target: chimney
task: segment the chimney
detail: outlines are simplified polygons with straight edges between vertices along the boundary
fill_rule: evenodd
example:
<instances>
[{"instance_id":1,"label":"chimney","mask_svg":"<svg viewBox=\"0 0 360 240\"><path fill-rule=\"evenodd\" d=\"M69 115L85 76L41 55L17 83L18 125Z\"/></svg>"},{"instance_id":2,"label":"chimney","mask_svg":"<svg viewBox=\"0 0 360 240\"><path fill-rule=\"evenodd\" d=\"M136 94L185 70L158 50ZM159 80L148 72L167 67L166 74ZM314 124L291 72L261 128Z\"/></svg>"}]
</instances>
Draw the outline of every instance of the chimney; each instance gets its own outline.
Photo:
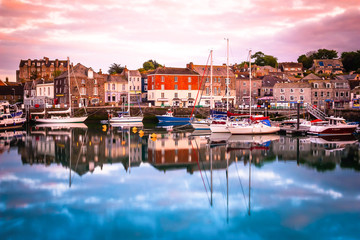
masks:
<instances>
[{"instance_id":1,"label":"chimney","mask_svg":"<svg viewBox=\"0 0 360 240\"><path fill-rule=\"evenodd\" d=\"M187 68L191 70L194 70L194 67L193 62L191 62L185 66L187 67Z\"/></svg>"},{"instance_id":2,"label":"chimney","mask_svg":"<svg viewBox=\"0 0 360 240\"><path fill-rule=\"evenodd\" d=\"M102 74L102 70L100 68L98 74Z\"/></svg>"}]
</instances>

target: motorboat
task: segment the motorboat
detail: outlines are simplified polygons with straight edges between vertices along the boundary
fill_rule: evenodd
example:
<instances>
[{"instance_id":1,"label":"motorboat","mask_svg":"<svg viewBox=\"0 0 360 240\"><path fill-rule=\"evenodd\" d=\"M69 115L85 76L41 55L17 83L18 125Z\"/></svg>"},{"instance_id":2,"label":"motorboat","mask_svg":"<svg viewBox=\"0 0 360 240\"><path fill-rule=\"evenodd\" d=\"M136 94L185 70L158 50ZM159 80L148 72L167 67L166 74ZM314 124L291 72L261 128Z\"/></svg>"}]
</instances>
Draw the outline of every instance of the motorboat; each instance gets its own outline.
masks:
<instances>
[{"instance_id":1,"label":"motorboat","mask_svg":"<svg viewBox=\"0 0 360 240\"><path fill-rule=\"evenodd\" d=\"M14 117L10 114L9 113L5 113L5 114L0 115L0 129L8 129L21 127L26 121L26 119L24 118L18 117Z\"/></svg>"},{"instance_id":2,"label":"motorboat","mask_svg":"<svg viewBox=\"0 0 360 240\"><path fill-rule=\"evenodd\" d=\"M174 116L172 111L170 110L168 111L163 115L156 115L156 116L160 123L161 122L190 122L190 117L176 117Z\"/></svg>"},{"instance_id":3,"label":"motorboat","mask_svg":"<svg viewBox=\"0 0 360 240\"><path fill-rule=\"evenodd\" d=\"M357 124L355 125L351 125L346 123L344 118L331 116L326 118L327 121L317 122L317 123L310 126L308 133L310 134L322 136L343 135L350 135L355 132L355 131L358 126Z\"/></svg>"}]
</instances>

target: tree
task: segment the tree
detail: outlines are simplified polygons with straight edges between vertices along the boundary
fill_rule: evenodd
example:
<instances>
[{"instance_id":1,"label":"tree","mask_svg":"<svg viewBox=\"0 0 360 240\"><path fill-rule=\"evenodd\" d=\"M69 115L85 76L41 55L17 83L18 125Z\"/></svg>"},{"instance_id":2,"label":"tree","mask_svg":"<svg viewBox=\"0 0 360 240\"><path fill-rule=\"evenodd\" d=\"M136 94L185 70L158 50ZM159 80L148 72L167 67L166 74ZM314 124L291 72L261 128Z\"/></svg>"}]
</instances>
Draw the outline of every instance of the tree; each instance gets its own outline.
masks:
<instances>
[{"instance_id":1,"label":"tree","mask_svg":"<svg viewBox=\"0 0 360 240\"><path fill-rule=\"evenodd\" d=\"M341 55L342 62L344 67L347 72L354 71L359 71L360 69L360 50L356 50L358 51L347 52L343 52Z\"/></svg>"},{"instance_id":2,"label":"tree","mask_svg":"<svg viewBox=\"0 0 360 240\"><path fill-rule=\"evenodd\" d=\"M304 68L308 69L312 67L313 62L313 58L310 54L310 56L308 56L304 54L300 56L299 56L298 60L297 58L298 63L302 63Z\"/></svg>"},{"instance_id":3,"label":"tree","mask_svg":"<svg viewBox=\"0 0 360 240\"><path fill-rule=\"evenodd\" d=\"M154 60L149 60L143 63L143 67L145 71L153 70L159 67L162 67L162 65L158 63Z\"/></svg>"},{"instance_id":4,"label":"tree","mask_svg":"<svg viewBox=\"0 0 360 240\"><path fill-rule=\"evenodd\" d=\"M333 59L338 58L338 54L336 50L320 49L319 50L311 56L315 57L313 58L316 59Z\"/></svg>"},{"instance_id":5,"label":"tree","mask_svg":"<svg viewBox=\"0 0 360 240\"><path fill-rule=\"evenodd\" d=\"M58 75L59 77L62 72L63 71L57 70L55 71L54 72L53 76L54 74L54 78L58 77Z\"/></svg>"},{"instance_id":6,"label":"tree","mask_svg":"<svg viewBox=\"0 0 360 240\"><path fill-rule=\"evenodd\" d=\"M269 55L265 55L263 52L259 51L260 52L257 52L253 55L250 57L253 59L255 59L255 64L259 66L264 66L268 65L273 67L277 67L277 58L273 56Z\"/></svg>"},{"instance_id":7,"label":"tree","mask_svg":"<svg viewBox=\"0 0 360 240\"><path fill-rule=\"evenodd\" d=\"M122 73L122 72L124 69L125 68L120 65L122 64L118 64L114 63L109 67L108 73L111 74L118 74Z\"/></svg>"}]
</instances>

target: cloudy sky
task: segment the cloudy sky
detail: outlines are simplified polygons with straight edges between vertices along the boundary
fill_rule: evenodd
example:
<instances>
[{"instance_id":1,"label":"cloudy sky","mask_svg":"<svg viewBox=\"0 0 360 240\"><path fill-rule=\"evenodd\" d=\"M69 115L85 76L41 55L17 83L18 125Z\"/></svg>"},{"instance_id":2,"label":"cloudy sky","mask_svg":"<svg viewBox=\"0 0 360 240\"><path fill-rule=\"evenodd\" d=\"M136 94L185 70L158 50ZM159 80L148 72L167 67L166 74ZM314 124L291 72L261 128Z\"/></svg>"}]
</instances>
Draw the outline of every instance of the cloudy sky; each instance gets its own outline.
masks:
<instances>
[{"instance_id":1,"label":"cloudy sky","mask_svg":"<svg viewBox=\"0 0 360 240\"><path fill-rule=\"evenodd\" d=\"M40 59L45 56L51 59L66 59L68 55L73 63L79 62L97 71L101 69L105 73L113 62L132 69L140 68L143 62L152 59L167 66L182 67L191 61L197 64L206 64L210 48L214 50L214 64L226 63L226 38L230 39L230 63L238 63L247 59L249 49L278 57L278 61L296 61L298 56L309 51L321 48L336 49L339 53L359 49L360 30L358 24L360 20L360 0L354 0L227 0L194 0L188 1L178 0L31 0L0 0L0 80L8 76L11 80L15 80L15 73L21 59Z\"/></svg>"}]
</instances>

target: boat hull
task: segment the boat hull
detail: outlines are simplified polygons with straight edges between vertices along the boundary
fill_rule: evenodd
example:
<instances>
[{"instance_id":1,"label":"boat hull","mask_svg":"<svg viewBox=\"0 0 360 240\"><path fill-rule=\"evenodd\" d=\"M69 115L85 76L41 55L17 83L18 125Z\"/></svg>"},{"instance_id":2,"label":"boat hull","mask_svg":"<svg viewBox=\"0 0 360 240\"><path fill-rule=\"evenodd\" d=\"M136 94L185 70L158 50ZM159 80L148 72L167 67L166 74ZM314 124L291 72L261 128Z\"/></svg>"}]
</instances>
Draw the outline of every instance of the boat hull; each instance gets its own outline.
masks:
<instances>
[{"instance_id":1,"label":"boat hull","mask_svg":"<svg viewBox=\"0 0 360 240\"><path fill-rule=\"evenodd\" d=\"M85 121L88 117L86 116L84 117L64 117L46 118L41 118L35 119L35 122L38 123L45 123L49 124L54 123L80 123Z\"/></svg>"},{"instance_id":2,"label":"boat hull","mask_svg":"<svg viewBox=\"0 0 360 240\"><path fill-rule=\"evenodd\" d=\"M230 132L228 128L227 124L211 124L210 127L211 132L214 133L228 133Z\"/></svg>"},{"instance_id":3,"label":"boat hull","mask_svg":"<svg viewBox=\"0 0 360 240\"><path fill-rule=\"evenodd\" d=\"M161 122L189 122L190 120L190 118L188 117L178 117L168 116L156 115L156 116L160 123Z\"/></svg>"},{"instance_id":4,"label":"boat hull","mask_svg":"<svg viewBox=\"0 0 360 240\"><path fill-rule=\"evenodd\" d=\"M136 116L138 117L132 116L127 116L129 117L123 116L125 117L114 117L110 119L109 120L110 123L126 123L137 122L141 122L143 121L143 117L141 116Z\"/></svg>"},{"instance_id":5,"label":"boat hull","mask_svg":"<svg viewBox=\"0 0 360 240\"><path fill-rule=\"evenodd\" d=\"M192 122L191 125L195 130L210 130L210 126L208 122Z\"/></svg>"},{"instance_id":6,"label":"boat hull","mask_svg":"<svg viewBox=\"0 0 360 240\"><path fill-rule=\"evenodd\" d=\"M232 127L230 127L228 128L231 134L236 135L246 135L267 134L271 134L276 133L281 130L280 129L279 127L269 126L262 125L258 126L250 125L251 126Z\"/></svg>"},{"instance_id":7,"label":"boat hull","mask_svg":"<svg viewBox=\"0 0 360 240\"><path fill-rule=\"evenodd\" d=\"M340 126L311 126L308 133L310 134L322 136L326 136L343 135L350 135L356 131L357 125L344 125Z\"/></svg>"}]
</instances>

